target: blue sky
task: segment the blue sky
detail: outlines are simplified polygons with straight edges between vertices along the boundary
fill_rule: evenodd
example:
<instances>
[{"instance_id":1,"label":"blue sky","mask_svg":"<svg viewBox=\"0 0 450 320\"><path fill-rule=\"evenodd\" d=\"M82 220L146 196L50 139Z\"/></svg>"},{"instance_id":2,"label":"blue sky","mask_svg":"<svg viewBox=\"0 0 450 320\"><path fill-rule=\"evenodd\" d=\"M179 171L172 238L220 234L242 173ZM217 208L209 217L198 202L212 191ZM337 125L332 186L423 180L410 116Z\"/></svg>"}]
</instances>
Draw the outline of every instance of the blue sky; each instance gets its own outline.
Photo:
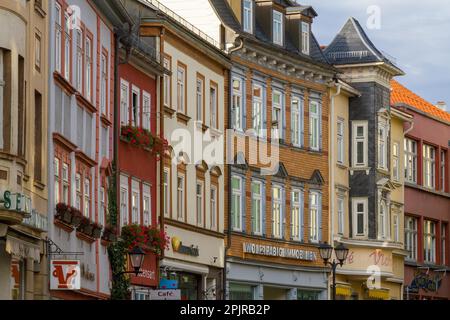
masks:
<instances>
[{"instance_id":1,"label":"blue sky","mask_svg":"<svg viewBox=\"0 0 450 320\"><path fill-rule=\"evenodd\" d=\"M397 80L433 104L443 99L450 106L450 7L446 0L429 0L425 1L409 0L297 0L301 5L312 5L319 15L313 25L313 31L321 45L328 45L350 16L358 19L370 38L377 47L395 58L398 66L407 74L402 77L398 77ZM381 19L380 29L368 29L367 23L369 19L368 8L374 5L379 6Z\"/></svg>"}]
</instances>

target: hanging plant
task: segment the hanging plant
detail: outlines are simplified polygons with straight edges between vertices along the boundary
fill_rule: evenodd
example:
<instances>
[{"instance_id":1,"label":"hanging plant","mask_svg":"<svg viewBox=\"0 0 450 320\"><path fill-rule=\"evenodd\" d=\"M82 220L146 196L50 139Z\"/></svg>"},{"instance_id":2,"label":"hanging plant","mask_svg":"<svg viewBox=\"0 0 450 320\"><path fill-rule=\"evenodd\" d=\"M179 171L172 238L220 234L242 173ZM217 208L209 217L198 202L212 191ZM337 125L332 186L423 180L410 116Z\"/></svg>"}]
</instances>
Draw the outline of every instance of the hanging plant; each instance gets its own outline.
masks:
<instances>
[{"instance_id":1,"label":"hanging plant","mask_svg":"<svg viewBox=\"0 0 450 320\"><path fill-rule=\"evenodd\" d=\"M131 225L123 226L121 234L121 239L129 250L136 246L140 247L145 250L153 252L156 254L161 255L164 250L168 248L169 243L169 239L165 232L156 228L138 225Z\"/></svg>"},{"instance_id":2,"label":"hanging plant","mask_svg":"<svg viewBox=\"0 0 450 320\"><path fill-rule=\"evenodd\" d=\"M135 146L143 148L150 152L153 155L157 156L159 161L160 155L164 153L168 148L168 143L166 139L162 139L155 135L150 131L146 129L136 127L128 125L121 127L121 135L122 139L131 144Z\"/></svg>"}]
</instances>

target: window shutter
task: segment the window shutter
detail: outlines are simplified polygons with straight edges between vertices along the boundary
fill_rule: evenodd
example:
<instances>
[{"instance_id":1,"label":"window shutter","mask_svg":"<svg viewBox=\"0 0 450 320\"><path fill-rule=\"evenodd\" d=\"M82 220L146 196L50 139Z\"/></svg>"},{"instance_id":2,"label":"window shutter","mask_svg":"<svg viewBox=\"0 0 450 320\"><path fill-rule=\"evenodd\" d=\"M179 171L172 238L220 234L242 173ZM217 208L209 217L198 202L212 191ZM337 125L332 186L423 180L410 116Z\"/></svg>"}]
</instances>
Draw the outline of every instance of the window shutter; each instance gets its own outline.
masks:
<instances>
[{"instance_id":1,"label":"window shutter","mask_svg":"<svg viewBox=\"0 0 450 320\"><path fill-rule=\"evenodd\" d=\"M322 193L319 193L318 196L318 219L319 229L318 240L319 242L322 241Z\"/></svg>"},{"instance_id":2,"label":"window shutter","mask_svg":"<svg viewBox=\"0 0 450 320\"><path fill-rule=\"evenodd\" d=\"M304 239L304 226L305 228L304 221L305 221L304 216L304 204L305 206L304 199L304 192L305 191L301 190L300 195L300 215L299 220L300 218L300 238L303 243Z\"/></svg>"},{"instance_id":3,"label":"window shutter","mask_svg":"<svg viewBox=\"0 0 450 320\"><path fill-rule=\"evenodd\" d=\"M262 186L262 227L261 225L262 231L262 235L265 237L267 233L266 230L266 192L265 183L263 183Z\"/></svg>"},{"instance_id":4,"label":"window shutter","mask_svg":"<svg viewBox=\"0 0 450 320\"><path fill-rule=\"evenodd\" d=\"M282 238L285 239L286 231L286 191L283 187L282 192L282 196L281 215L281 222L282 230L281 235L282 233Z\"/></svg>"},{"instance_id":5,"label":"window shutter","mask_svg":"<svg viewBox=\"0 0 450 320\"><path fill-rule=\"evenodd\" d=\"M242 232L245 233L246 231L246 180L243 176L242 181L242 188L243 192L242 193L241 200L242 216L241 214L242 221L241 226L242 224Z\"/></svg>"}]
</instances>

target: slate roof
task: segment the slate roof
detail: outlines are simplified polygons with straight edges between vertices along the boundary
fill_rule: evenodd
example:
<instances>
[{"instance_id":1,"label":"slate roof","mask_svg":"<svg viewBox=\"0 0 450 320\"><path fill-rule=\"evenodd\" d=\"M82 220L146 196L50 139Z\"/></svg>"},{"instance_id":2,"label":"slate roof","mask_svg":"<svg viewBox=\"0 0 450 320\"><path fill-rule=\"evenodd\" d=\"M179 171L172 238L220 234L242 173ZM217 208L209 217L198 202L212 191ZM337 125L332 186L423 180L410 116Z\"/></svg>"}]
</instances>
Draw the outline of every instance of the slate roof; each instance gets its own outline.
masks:
<instances>
[{"instance_id":1,"label":"slate roof","mask_svg":"<svg viewBox=\"0 0 450 320\"><path fill-rule=\"evenodd\" d=\"M326 57L330 63L337 65L348 64L384 62L398 69L373 43L369 38L360 24L356 19L352 17L345 24L341 30L336 36L329 46L327 46L324 52Z\"/></svg>"},{"instance_id":2,"label":"slate roof","mask_svg":"<svg viewBox=\"0 0 450 320\"><path fill-rule=\"evenodd\" d=\"M392 79L391 84L392 89L391 96L391 105L401 104L405 104L434 117L450 123L450 113L444 111L435 106L407 88L396 81Z\"/></svg>"},{"instance_id":3,"label":"slate roof","mask_svg":"<svg viewBox=\"0 0 450 320\"><path fill-rule=\"evenodd\" d=\"M212 7L216 12L216 13L221 20L223 24L232 29L236 32L241 32L242 30L241 26L239 22L236 18L232 10L229 6L228 2L225 0L209 0L212 6Z\"/></svg>"}]
</instances>

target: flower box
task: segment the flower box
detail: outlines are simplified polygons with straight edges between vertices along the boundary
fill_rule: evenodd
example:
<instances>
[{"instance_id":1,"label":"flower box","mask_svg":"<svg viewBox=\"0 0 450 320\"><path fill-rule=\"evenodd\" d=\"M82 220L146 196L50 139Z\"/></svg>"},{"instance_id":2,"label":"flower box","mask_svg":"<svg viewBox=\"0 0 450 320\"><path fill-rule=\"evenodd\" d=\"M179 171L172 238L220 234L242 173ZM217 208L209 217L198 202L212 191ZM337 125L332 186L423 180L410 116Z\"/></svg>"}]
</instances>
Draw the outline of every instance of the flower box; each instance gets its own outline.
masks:
<instances>
[{"instance_id":1,"label":"flower box","mask_svg":"<svg viewBox=\"0 0 450 320\"><path fill-rule=\"evenodd\" d=\"M103 226L100 226L102 225L96 223L92 223L93 230L92 233L92 237L96 239L98 239L100 238L102 234Z\"/></svg>"},{"instance_id":2,"label":"flower box","mask_svg":"<svg viewBox=\"0 0 450 320\"><path fill-rule=\"evenodd\" d=\"M83 216L80 223L79 227L76 229L80 232L90 237L92 236L94 227L89 218Z\"/></svg>"}]
</instances>

